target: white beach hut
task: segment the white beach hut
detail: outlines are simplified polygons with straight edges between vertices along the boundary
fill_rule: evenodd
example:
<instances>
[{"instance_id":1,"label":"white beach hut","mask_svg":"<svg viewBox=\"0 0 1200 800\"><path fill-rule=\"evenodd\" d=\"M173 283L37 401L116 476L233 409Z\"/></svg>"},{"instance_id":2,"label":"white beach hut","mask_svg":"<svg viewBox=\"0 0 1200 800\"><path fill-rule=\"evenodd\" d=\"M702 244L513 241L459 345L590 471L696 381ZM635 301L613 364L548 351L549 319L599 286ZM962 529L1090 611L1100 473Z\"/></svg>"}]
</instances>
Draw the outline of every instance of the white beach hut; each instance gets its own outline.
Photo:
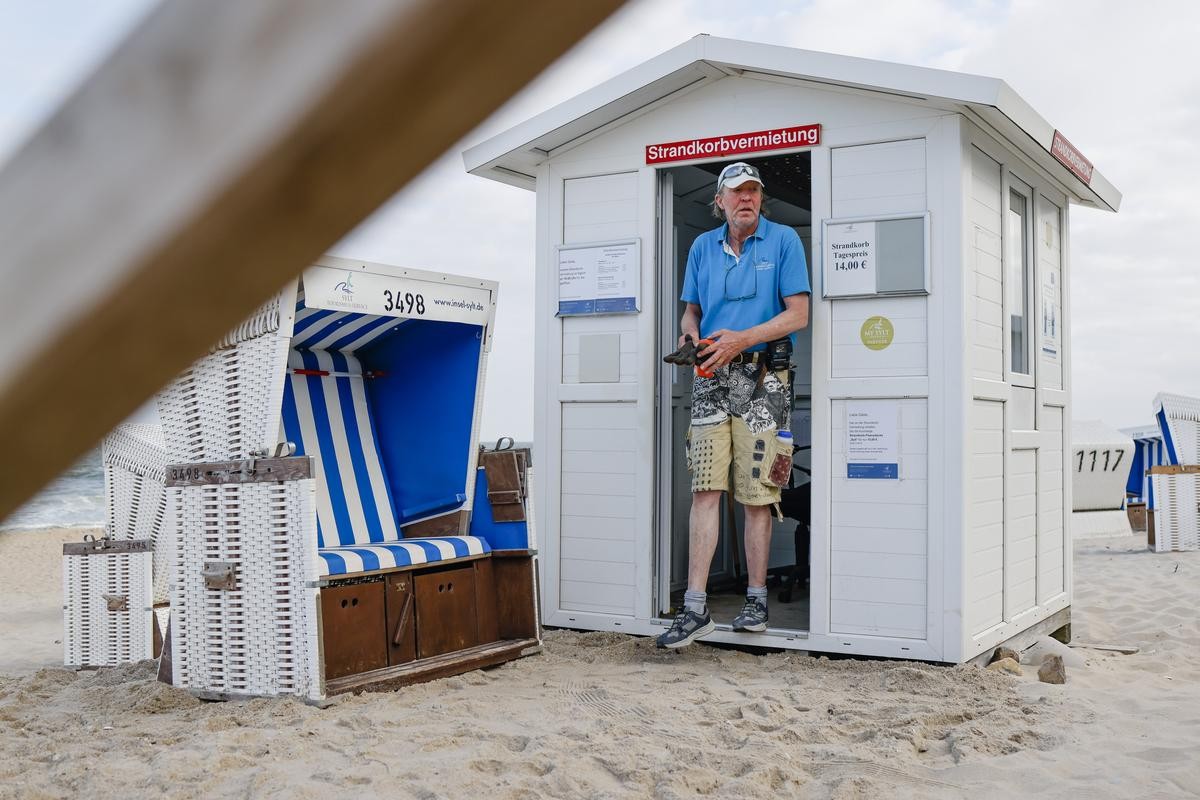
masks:
<instances>
[{"instance_id":1,"label":"white beach hut","mask_svg":"<svg viewBox=\"0 0 1200 800\"><path fill-rule=\"evenodd\" d=\"M1069 464L1072 475L1072 534L1074 539L1131 534L1130 520L1125 511L1125 501L1129 472L1129 465L1135 446L1131 437L1109 427L1099 420L1079 420L1071 425L1072 452Z\"/></svg>"},{"instance_id":2,"label":"white beach hut","mask_svg":"<svg viewBox=\"0 0 1200 800\"><path fill-rule=\"evenodd\" d=\"M1071 601L1070 487L1064 456L1070 452L1069 204L1116 211L1121 195L1066 139L1001 80L813 52L700 36L468 150L464 157L469 172L537 192L536 462L540 467L542 609L549 626L659 634L680 600L686 568L688 483L681 450L689 413L690 376L660 361L677 337L679 285L691 240L716 224L707 207L721 165L748 159L763 173L773 220L795 227L808 249L813 289L812 322L797 346L794 431L804 466L811 466L811 553L793 520L775 526L772 571L797 580L789 604L773 596L767 634L740 634L721 624L709 640L963 663L1012 638L1067 628ZM709 596L739 591L735 524L726 523ZM856 269L837 269L836 243L856 243Z\"/></svg>"}]
</instances>

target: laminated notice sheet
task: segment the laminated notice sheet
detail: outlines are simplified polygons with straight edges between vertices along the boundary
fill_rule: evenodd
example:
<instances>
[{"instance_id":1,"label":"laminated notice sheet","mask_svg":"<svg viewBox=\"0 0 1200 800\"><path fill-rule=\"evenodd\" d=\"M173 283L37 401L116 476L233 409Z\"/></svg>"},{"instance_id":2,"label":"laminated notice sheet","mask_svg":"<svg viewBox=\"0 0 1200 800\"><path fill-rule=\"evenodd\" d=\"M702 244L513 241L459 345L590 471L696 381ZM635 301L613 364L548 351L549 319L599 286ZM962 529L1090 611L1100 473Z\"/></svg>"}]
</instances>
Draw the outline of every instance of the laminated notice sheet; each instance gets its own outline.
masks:
<instances>
[{"instance_id":1,"label":"laminated notice sheet","mask_svg":"<svg viewBox=\"0 0 1200 800\"><path fill-rule=\"evenodd\" d=\"M639 311L640 257L638 239L607 243L560 246L558 250L558 303L557 316L622 313L635 313Z\"/></svg>"},{"instance_id":2,"label":"laminated notice sheet","mask_svg":"<svg viewBox=\"0 0 1200 800\"><path fill-rule=\"evenodd\" d=\"M846 435L847 479L899 479L899 403L893 400L846 401Z\"/></svg>"}]
</instances>

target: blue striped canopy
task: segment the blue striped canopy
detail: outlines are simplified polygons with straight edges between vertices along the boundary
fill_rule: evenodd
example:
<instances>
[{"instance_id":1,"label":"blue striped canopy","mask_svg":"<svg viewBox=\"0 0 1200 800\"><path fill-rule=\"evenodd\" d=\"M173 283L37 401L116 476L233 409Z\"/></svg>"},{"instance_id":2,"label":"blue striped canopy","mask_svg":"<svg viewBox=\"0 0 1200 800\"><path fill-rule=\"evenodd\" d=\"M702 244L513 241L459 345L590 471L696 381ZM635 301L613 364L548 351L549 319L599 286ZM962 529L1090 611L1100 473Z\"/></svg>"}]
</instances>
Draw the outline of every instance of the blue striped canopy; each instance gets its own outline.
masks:
<instances>
[{"instance_id":1,"label":"blue striped canopy","mask_svg":"<svg viewBox=\"0 0 1200 800\"><path fill-rule=\"evenodd\" d=\"M1155 508L1152 483L1146 473L1149 468L1170 463L1168 460L1167 451L1161 436L1155 437L1135 437L1133 458L1131 462L1126 491L1129 501L1146 503L1148 508Z\"/></svg>"},{"instance_id":2,"label":"blue striped canopy","mask_svg":"<svg viewBox=\"0 0 1200 800\"><path fill-rule=\"evenodd\" d=\"M291 345L292 349L326 350L352 353L365 347L398 328L405 320L392 317L314 308L304 306L304 292L302 286L297 295L296 314Z\"/></svg>"}]
</instances>

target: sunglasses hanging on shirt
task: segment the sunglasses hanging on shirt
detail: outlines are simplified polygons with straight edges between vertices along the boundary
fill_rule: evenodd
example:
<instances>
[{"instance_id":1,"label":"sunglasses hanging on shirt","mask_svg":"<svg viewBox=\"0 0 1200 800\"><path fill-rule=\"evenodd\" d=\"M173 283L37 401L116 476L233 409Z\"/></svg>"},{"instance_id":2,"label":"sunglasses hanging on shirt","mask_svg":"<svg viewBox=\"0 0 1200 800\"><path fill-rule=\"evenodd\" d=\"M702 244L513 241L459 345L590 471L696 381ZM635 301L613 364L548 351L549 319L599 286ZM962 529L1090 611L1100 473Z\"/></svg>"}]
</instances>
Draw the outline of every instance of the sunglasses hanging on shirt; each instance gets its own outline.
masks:
<instances>
[{"instance_id":1,"label":"sunglasses hanging on shirt","mask_svg":"<svg viewBox=\"0 0 1200 800\"><path fill-rule=\"evenodd\" d=\"M733 263L726 268L724 278L724 300L729 301L734 301L750 299L757 295L757 282L758 278L757 261L757 240L753 238L752 251L748 256L744 251L742 259L734 255L725 244L725 252L733 259Z\"/></svg>"}]
</instances>

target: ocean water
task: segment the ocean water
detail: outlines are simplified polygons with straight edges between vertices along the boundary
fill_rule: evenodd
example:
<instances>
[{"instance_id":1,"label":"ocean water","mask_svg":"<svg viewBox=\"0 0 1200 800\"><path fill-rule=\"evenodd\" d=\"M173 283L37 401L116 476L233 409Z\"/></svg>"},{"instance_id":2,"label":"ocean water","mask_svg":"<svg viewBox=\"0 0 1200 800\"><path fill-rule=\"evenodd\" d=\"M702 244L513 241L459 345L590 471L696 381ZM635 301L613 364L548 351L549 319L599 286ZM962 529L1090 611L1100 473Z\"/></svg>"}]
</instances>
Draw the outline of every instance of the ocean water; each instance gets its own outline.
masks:
<instances>
[{"instance_id":1,"label":"ocean water","mask_svg":"<svg viewBox=\"0 0 1200 800\"><path fill-rule=\"evenodd\" d=\"M104 479L101 455L98 448L87 454L42 491L6 519L0 521L0 530L25 530L64 527L103 527L105 520Z\"/></svg>"},{"instance_id":2,"label":"ocean water","mask_svg":"<svg viewBox=\"0 0 1200 800\"><path fill-rule=\"evenodd\" d=\"M99 447L87 454L40 493L0 523L0 530L30 530L65 527L103 527L105 520L105 508L103 466ZM530 447L532 442L516 442L516 447ZM482 443L489 449L495 447L495 440Z\"/></svg>"}]
</instances>

